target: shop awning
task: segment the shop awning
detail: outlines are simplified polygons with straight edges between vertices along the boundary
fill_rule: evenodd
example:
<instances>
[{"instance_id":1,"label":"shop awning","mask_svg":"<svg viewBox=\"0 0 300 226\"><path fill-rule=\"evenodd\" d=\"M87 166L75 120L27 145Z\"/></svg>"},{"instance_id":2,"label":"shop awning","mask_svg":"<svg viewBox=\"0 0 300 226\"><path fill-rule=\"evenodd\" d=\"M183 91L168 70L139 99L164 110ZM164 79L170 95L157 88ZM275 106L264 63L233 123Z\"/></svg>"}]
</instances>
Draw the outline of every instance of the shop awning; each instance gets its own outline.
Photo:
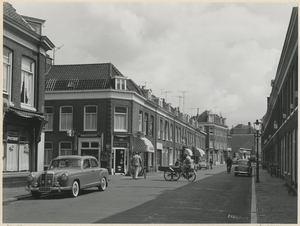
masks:
<instances>
[{"instance_id":1,"label":"shop awning","mask_svg":"<svg viewBox=\"0 0 300 226\"><path fill-rule=\"evenodd\" d=\"M150 140L146 139L148 138L142 137L134 137L134 151L137 152L149 152L154 153L154 147Z\"/></svg>"},{"instance_id":2,"label":"shop awning","mask_svg":"<svg viewBox=\"0 0 300 226\"><path fill-rule=\"evenodd\" d=\"M8 111L12 112L12 113L21 117L30 118L35 118L40 120L44 120L44 117L43 116L36 113L28 112L15 109L9 108Z\"/></svg>"},{"instance_id":3,"label":"shop awning","mask_svg":"<svg viewBox=\"0 0 300 226\"><path fill-rule=\"evenodd\" d=\"M184 152L184 153L189 155L192 156L193 156L193 152L189 149L186 148Z\"/></svg>"},{"instance_id":4,"label":"shop awning","mask_svg":"<svg viewBox=\"0 0 300 226\"><path fill-rule=\"evenodd\" d=\"M196 148L195 151L195 156L204 156L205 154L204 150L200 149L201 148Z\"/></svg>"}]
</instances>

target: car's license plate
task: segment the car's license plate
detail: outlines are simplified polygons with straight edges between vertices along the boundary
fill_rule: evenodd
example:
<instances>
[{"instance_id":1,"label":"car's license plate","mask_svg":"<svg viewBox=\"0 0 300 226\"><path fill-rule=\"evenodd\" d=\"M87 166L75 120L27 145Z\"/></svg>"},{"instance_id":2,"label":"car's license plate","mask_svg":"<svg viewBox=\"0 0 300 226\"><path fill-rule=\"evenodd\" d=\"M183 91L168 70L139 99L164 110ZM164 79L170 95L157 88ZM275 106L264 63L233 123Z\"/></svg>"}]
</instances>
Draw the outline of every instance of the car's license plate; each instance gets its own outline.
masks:
<instances>
[{"instance_id":1,"label":"car's license plate","mask_svg":"<svg viewBox=\"0 0 300 226\"><path fill-rule=\"evenodd\" d=\"M51 192L51 188L45 187L40 187L39 190L41 192Z\"/></svg>"}]
</instances>

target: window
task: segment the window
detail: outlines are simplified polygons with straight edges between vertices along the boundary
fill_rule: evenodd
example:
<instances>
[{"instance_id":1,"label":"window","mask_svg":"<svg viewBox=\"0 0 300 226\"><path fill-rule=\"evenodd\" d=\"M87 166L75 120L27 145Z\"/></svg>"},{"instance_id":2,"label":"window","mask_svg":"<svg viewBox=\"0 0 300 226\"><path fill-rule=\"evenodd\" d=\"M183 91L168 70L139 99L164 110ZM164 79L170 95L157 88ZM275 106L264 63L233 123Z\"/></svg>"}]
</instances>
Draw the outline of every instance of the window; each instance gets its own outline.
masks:
<instances>
[{"instance_id":1,"label":"window","mask_svg":"<svg viewBox=\"0 0 300 226\"><path fill-rule=\"evenodd\" d=\"M69 130L73 129L73 108L70 106L64 106L60 108L60 130L62 131Z\"/></svg>"},{"instance_id":2,"label":"window","mask_svg":"<svg viewBox=\"0 0 300 226\"><path fill-rule=\"evenodd\" d=\"M97 129L97 107L95 106L85 106L84 111L84 130L87 131L96 131Z\"/></svg>"},{"instance_id":3,"label":"window","mask_svg":"<svg viewBox=\"0 0 300 226\"><path fill-rule=\"evenodd\" d=\"M53 156L52 157L53 150L53 146L51 142L45 142L44 149L45 153L44 154L44 165L49 165L51 160L52 160Z\"/></svg>"},{"instance_id":4,"label":"window","mask_svg":"<svg viewBox=\"0 0 300 226\"><path fill-rule=\"evenodd\" d=\"M85 159L83 163L83 165L84 169L89 168L91 167L89 159Z\"/></svg>"},{"instance_id":5,"label":"window","mask_svg":"<svg viewBox=\"0 0 300 226\"><path fill-rule=\"evenodd\" d=\"M21 84L21 104L23 104L23 106L33 107L34 105L34 69L35 65L33 61L31 59L24 57L22 59Z\"/></svg>"},{"instance_id":6,"label":"window","mask_svg":"<svg viewBox=\"0 0 300 226\"><path fill-rule=\"evenodd\" d=\"M166 139L164 137L164 132L163 121L161 118L160 123L160 136L162 140Z\"/></svg>"},{"instance_id":7,"label":"window","mask_svg":"<svg viewBox=\"0 0 300 226\"><path fill-rule=\"evenodd\" d=\"M155 135L153 134L154 130L154 116L151 115L150 120L150 129L149 130L150 136L151 136Z\"/></svg>"},{"instance_id":8,"label":"window","mask_svg":"<svg viewBox=\"0 0 300 226\"><path fill-rule=\"evenodd\" d=\"M149 114L145 113L144 125L144 129L145 135L148 135L149 131L148 124L148 115Z\"/></svg>"},{"instance_id":9,"label":"window","mask_svg":"<svg viewBox=\"0 0 300 226\"><path fill-rule=\"evenodd\" d=\"M119 131L126 132L128 128L127 127L127 109L126 107L115 107L114 122L114 129L115 131Z\"/></svg>"},{"instance_id":10,"label":"window","mask_svg":"<svg viewBox=\"0 0 300 226\"><path fill-rule=\"evenodd\" d=\"M165 135L163 136L165 136L165 140L169 140L169 126L167 121L165 121L165 132L164 130Z\"/></svg>"},{"instance_id":11,"label":"window","mask_svg":"<svg viewBox=\"0 0 300 226\"><path fill-rule=\"evenodd\" d=\"M173 124L170 124L170 132L169 133L170 137L170 141L173 141Z\"/></svg>"},{"instance_id":12,"label":"window","mask_svg":"<svg viewBox=\"0 0 300 226\"><path fill-rule=\"evenodd\" d=\"M3 92L8 94L10 97L11 92L11 88L12 70L12 53L9 49L5 48L3 50Z\"/></svg>"},{"instance_id":13,"label":"window","mask_svg":"<svg viewBox=\"0 0 300 226\"><path fill-rule=\"evenodd\" d=\"M45 111L44 116L46 121L48 121L48 122L45 126L45 131L53 131L53 120L54 114L53 116L54 110L53 112L53 107L45 107Z\"/></svg>"},{"instance_id":14,"label":"window","mask_svg":"<svg viewBox=\"0 0 300 226\"><path fill-rule=\"evenodd\" d=\"M99 166L97 161L95 159L91 159L91 163L92 167L98 167Z\"/></svg>"},{"instance_id":15,"label":"window","mask_svg":"<svg viewBox=\"0 0 300 226\"><path fill-rule=\"evenodd\" d=\"M71 142L63 142L59 143L59 155L61 156L68 155L72 155L72 146Z\"/></svg>"},{"instance_id":16,"label":"window","mask_svg":"<svg viewBox=\"0 0 300 226\"><path fill-rule=\"evenodd\" d=\"M143 131L143 113L141 110L139 113L139 130L137 131Z\"/></svg>"},{"instance_id":17,"label":"window","mask_svg":"<svg viewBox=\"0 0 300 226\"><path fill-rule=\"evenodd\" d=\"M115 85L116 89L121 90L126 90L126 78L122 77L120 78L115 78Z\"/></svg>"}]
</instances>

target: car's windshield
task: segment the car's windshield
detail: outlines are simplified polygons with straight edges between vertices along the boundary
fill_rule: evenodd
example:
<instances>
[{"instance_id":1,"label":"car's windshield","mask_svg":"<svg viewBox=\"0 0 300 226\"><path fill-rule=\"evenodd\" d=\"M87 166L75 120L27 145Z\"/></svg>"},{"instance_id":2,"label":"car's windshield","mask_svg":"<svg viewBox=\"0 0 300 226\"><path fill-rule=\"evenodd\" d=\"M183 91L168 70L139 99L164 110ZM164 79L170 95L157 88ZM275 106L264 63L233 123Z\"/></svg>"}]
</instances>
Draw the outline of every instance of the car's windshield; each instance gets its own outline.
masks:
<instances>
[{"instance_id":1,"label":"car's windshield","mask_svg":"<svg viewBox=\"0 0 300 226\"><path fill-rule=\"evenodd\" d=\"M249 161L238 161L237 164L240 165L245 165L246 166L248 162Z\"/></svg>"},{"instance_id":2,"label":"car's windshield","mask_svg":"<svg viewBox=\"0 0 300 226\"><path fill-rule=\"evenodd\" d=\"M50 169L57 168L74 167L80 167L80 160L78 159L62 159L58 160L53 160L50 165L49 168Z\"/></svg>"}]
</instances>

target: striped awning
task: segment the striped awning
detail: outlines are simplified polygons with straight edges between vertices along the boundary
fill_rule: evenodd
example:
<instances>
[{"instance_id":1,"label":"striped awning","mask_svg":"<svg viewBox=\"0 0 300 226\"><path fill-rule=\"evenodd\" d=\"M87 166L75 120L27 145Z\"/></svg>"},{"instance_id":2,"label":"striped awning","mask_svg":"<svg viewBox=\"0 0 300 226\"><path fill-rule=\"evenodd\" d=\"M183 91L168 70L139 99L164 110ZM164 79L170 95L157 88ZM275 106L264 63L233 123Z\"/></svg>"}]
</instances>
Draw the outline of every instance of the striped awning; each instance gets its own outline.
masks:
<instances>
[{"instance_id":1,"label":"striped awning","mask_svg":"<svg viewBox=\"0 0 300 226\"><path fill-rule=\"evenodd\" d=\"M196 148L195 151L195 156L201 156L205 155L205 154L204 150L200 149L201 148Z\"/></svg>"},{"instance_id":2,"label":"striped awning","mask_svg":"<svg viewBox=\"0 0 300 226\"><path fill-rule=\"evenodd\" d=\"M193 156L193 153L190 149L186 148L184 152L184 153L188 155Z\"/></svg>"},{"instance_id":3,"label":"striped awning","mask_svg":"<svg viewBox=\"0 0 300 226\"><path fill-rule=\"evenodd\" d=\"M146 139L148 138L142 137L134 137L134 152L149 152L154 153L154 147L150 140Z\"/></svg>"}]
</instances>

